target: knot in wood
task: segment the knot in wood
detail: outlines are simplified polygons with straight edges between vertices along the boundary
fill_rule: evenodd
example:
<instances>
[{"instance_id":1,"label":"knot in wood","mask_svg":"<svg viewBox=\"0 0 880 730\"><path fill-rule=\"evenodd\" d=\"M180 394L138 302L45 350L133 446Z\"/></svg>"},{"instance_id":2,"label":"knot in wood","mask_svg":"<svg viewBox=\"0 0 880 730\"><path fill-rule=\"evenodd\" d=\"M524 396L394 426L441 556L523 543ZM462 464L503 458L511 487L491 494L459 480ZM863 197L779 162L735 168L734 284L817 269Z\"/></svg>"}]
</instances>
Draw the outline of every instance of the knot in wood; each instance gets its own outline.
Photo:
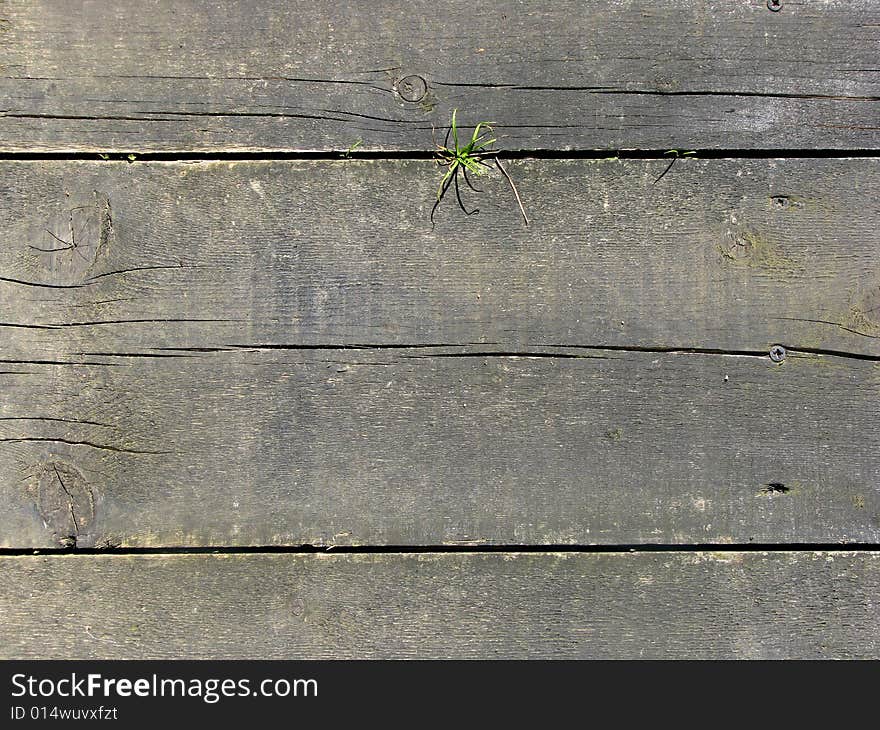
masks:
<instances>
[{"instance_id":1,"label":"knot in wood","mask_svg":"<svg viewBox=\"0 0 880 730\"><path fill-rule=\"evenodd\" d=\"M109 199L105 194L95 192L74 200L69 200L59 213L33 227L24 239L26 246L22 253L22 270L27 272L30 278L36 281L44 280L51 285L70 286L80 285L88 276L102 250L107 246L112 230L112 221Z\"/></svg>"},{"instance_id":2,"label":"knot in wood","mask_svg":"<svg viewBox=\"0 0 880 730\"><path fill-rule=\"evenodd\" d=\"M416 103L421 101L426 96L428 89L427 82L423 77L413 74L400 79L396 84L395 88L400 98L407 102Z\"/></svg>"},{"instance_id":3,"label":"knot in wood","mask_svg":"<svg viewBox=\"0 0 880 730\"><path fill-rule=\"evenodd\" d=\"M95 517L95 502L94 495L83 474L75 467L62 461L54 460L41 466L36 474L33 489L36 509L46 528L52 532L59 545L66 547L84 546L83 541L91 531Z\"/></svg>"}]
</instances>

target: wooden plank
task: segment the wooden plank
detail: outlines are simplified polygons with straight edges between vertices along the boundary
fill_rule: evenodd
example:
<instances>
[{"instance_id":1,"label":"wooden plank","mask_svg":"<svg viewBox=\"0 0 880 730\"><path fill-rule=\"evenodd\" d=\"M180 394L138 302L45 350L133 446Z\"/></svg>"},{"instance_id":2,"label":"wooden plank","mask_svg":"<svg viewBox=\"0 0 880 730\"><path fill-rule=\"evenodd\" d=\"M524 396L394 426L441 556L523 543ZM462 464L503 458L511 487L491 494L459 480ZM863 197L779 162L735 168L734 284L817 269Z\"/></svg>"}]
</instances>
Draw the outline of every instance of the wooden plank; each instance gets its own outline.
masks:
<instances>
[{"instance_id":1,"label":"wooden plank","mask_svg":"<svg viewBox=\"0 0 880 730\"><path fill-rule=\"evenodd\" d=\"M880 388L880 364L875 361L794 353L779 365L765 357L566 349L516 356L464 348L254 349L163 357L93 357L94 365L17 363L1 376L4 395L0 425L0 545L5 547L112 546L543 544L663 544L876 542L880 537L880 433L876 428Z\"/></svg>"},{"instance_id":2,"label":"wooden plank","mask_svg":"<svg viewBox=\"0 0 880 730\"><path fill-rule=\"evenodd\" d=\"M223 348L232 345L481 345L509 351L553 346L710 349L766 354L775 342L791 348L880 356L880 200L880 163L867 159L681 160L655 185L666 161L509 161L533 224L525 228L508 185L497 172L485 181L482 196L465 189L465 204L481 208L478 216L464 217L451 194L438 210L435 230L428 219L441 173L428 161L166 163L4 162L0 166L0 290L5 356L85 359L92 352L174 353L160 348ZM77 250L64 244L79 235Z\"/></svg>"},{"instance_id":3,"label":"wooden plank","mask_svg":"<svg viewBox=\"0 0 880 730\"><path fill-rule=\"evenodd\" d=\"M0 414L0 544L7 547L126 545L404 544L473 543L581 544L874 541L880 532L880 456L876 423L880 347L876 160L681 161L657 186L658 162L511 162L535 223L524 229L502 180L488 181L480 215L465 219L449 200L433 232L427 220L437 174L428 161L109 164L77 162L6 162L0 168L7 192L0 207L0 300L4 313ZM775 341L789 348L781 365L766 355Z\"/></svg>"},{"instance_id":4,"label":"wooden plank","mask_svg":"<svg viewBox=\"0 0 880 730\"><path fill-rule=\"evenodd\" d=\"M342 8L330 2L221 0L204 6L181 0L160 3L11 0L0 5L0 151L344 150L360 139L364 149L432 149L431 128L447 125L453 107L471 123L486 119L498 122L501 146L508 149L727 148L878 148L880 83L876 60L880 44L880 5L873 0L855 0L845 3L786 3L780 12L771 12L763 0L686 3L677 0L600 2L575 0L479 3L378 0L367 8Z\"/></svg>"},{"instance_id":5,"label":"wooden plank","mask_svg":"<svg viewBox=\"0 0 880 730\"><path fill-rule=\"evenodd\" d=\"M880 556L877 552L695 553L327 555L228 555L8 557L0 559L0 657L54 659L260 658L265 659L363 658L879 658L877 596L880 589Z\"/></svg>"}]
</instances>

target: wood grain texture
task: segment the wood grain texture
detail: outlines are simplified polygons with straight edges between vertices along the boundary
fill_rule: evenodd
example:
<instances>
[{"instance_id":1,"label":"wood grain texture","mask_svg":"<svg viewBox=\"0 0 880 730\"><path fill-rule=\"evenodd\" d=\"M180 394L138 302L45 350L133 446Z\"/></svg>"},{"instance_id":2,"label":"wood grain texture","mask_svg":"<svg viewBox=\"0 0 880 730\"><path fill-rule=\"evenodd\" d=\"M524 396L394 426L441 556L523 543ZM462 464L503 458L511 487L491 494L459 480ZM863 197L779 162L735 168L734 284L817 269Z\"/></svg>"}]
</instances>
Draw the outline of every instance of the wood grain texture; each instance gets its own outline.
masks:
<instances>
[{"instance_id":1,"label":"wood grain texture","mask_svg":"<svg viewBox=\"0 0 880 730\"><path fill-rule=\"evenodd\" d=\"M785 3L782 12L770 12L763 0L684 3L678 0L598 2L447 2L381 0L365 6L320 2L222 0L208 4L174 0L161 3L7 0L0 8L0 151L286 150L345 149L360 138L364 149L431 149L431 127L444 128L456 106L470 122L497 121L501 146L508 149L729 148L877 148L878 142L880 7L876 1Z\"/></svg>"},{"instance_id":2,"label":"wood grain texture","mask_svg":"<svg viewBox=\"0 0 880 730\"><path fill-rule=\"evenodd\" d=\"M509 187L497 172L483 181L483 195L465 190L465 202L481 213L465 218L451 193L438 210L435 230L428 219L441 173L430 161L127 163L36 161L0 163L0 297L6 354L87 360L92 352L182 354L173 348L223 348L233 345L480 345L510 351L554 346L711 349L765 354L775 342L799 350L821 349L880 357L880 201L880 163L874 159L681 160L656 184L666 161L512 161L508 163L533 222L524 228Z\"/></svg>"},{"instance_id":3,"label":"wood grain texture","mask_svg":"<svg viewBox=\"0 0 880 730\"><path fill-rule=\"evenodd\" d=\"M880 439L876 426L880 372L877 362L795 354L778 366L765 357L601 351L587 355L564 349L539 355L509 356L452 348L366 349L358 350L250 350L169 357L100 357L101 365L16 363L14 374L3 374L3 415L0 424L0 545L5 547L270 545L623 544L874 542L880 538Z\"/></svg>"},{"instance_id":4,"label":"wood grain texture","mask_svg":"<svg viewBox=\"0 0 880 730\"><path fill-rule=\"evenodd\" d=\"M877 597L880 586L879 553L771 553L533 554L307 555L73 556L1 558L0 569L0 657L53 659L259 658L264 659L365 658L879 658Z\"/></svg>"},{"instance_id":5,"label":"wood grain texture","mask_svg":"<svg viewBox=\"0 0 880 730\"><path fill-rule=\"evenodd\" d=\"M511 165L527 202L538 212L526 230L501 179L489 180L478 216L465 219L449 200L432 232L427 219L438 172L426 161L165 163L6 162L0 168L7 193L0 208L0 298L4 312L0 410L1 542L4 547L322 544L593 544L874 541L880 532L880 445L875 425L880 381L877 162L859 160L681 161L657 186L658 163L532 161ZM766 354L775 341L789 348L785 362L776 365Z\"/></svg>"}]
</instances>

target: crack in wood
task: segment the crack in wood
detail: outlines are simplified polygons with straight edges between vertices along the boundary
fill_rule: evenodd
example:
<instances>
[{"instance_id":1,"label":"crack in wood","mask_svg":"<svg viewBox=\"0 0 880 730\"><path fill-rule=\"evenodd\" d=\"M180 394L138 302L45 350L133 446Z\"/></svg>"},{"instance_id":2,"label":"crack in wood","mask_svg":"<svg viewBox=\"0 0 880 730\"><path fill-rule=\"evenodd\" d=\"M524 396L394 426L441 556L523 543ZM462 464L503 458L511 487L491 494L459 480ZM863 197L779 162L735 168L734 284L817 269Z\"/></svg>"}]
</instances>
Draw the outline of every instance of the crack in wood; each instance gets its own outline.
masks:
<instances>
[{"instance_id":1,"label":"crack in wood","mask_svg":"<svg viewBox=\"0 0 880 730\"><path fill-rule=\"evenodd\" d=\"M7 277L0 276L0 281L32 287L36 287L52 289L74 289L83 288L87 284L52 284L48 283L23 280Z\"/></svg>"},{"instance_id":2,"label":"crack in wood","mask_svg":"<svg viewBox=\"0 0 880 730\"><path fill-rule=\"evenodd\" d=\"M105 445L83 440L73 440L60 438L40 437L19 437L15 438L0 438L0 443L25 443L34 442L57 443L72 445L81 445L90 447L96 449L119 453L139 455L166 455L174 452L168 451L143 450Z\"/></svg>"},{"instance_id":3,"label":"crack in wood","mask_svg":"<svg viewBox=\"0 0 880 730\"><path fill-rule=\"evenodd\" d=\"M74 419L42 416L30 417L23 416L19 417L0 417L0 421L41 421L67 423L82 425L91 425L112 428L114 427L109 424L83 419Z\"/></svg>"},{"instance_id":4,"label":"crack in wood","mask_svg":"<svg viewBox=\"0 0 880 730\"><path fill-rule=\"evenodd\" d=\"M824 324L837 327L843 330L859 336L875 339L880 339L880 336L867 333L846 326L839 322L827 320L790 317L777 317L776 319L782 321L794 321L810 323Z\"/></svg>"},{"instance_id":5,"label":"crack in wood","mask_svg":"<svg viewBox=\"0 0 880 730\"><path fill-rule=\"evenodd\" d=\"M57 465L53 463L52 467L63 492L67 495L69 511L74 530L74 541L79 534L79 526L77 521L73 502L73 498L70 492L65 485L63 480L58 470Z\"/></svg>"},{"instance_id":6,"label":"crack in wood","mask_svg":"<svg viewBox=\"0 0 880 730\"><path fill-rule=\"evenodd\" d=\"M642 89L619 89L607 87L552 85L527 85L512 83L478 83L445 82L432 80L432 84L451 87L469 87L526 91L566 91L583 92L595 95L630 95L634 96L687 97L744 97L810 100L853 101L880 102L880 96L862 95L820 94L814 93L810 94L777 92L720 90L679 90L675 91Z\"/></svg>"},{"instance_id":7,"label":"crack in wood","mask_svg":"<svg viewBox=\"0 0 880 730\"><path fill-rule=\"evenodd\" d=\"M161 347L152 349L168 351L193 353L194 358L200 354L270 351L401 351L401 356L409 359L497 357L579 359L616 359L608 356L575 354L568 352L549 352L541 349L489 350L454 352L441 352L407 355L406 350L418 350L452 348L468 348L469 344L324 344L318 345L261 343L257 344L230 344L218 347ZM611 345L550 344L543 346L565 350L581 350L629 353L655 353L659 354L712 356L765 359L769 358L769 350L738 350L734 349L664 346ZM880 356L839 350L792 345L786 345L786 350L791 353L802 353L880 362ZM185 357L171 354L103 351L78 353L87 356L124 357ZM43 364L105 364L101 363L71 363L43 361Z\"/></svg>"},{"instance_id":8,"label":"crack in wood","mask_svg":"<svg viewBox=\"0 0 880 730\"><path fill-rule=\"evenodd\" d=\"M50 326L56 328L73 327L84 327L110 325L125 324L160 323L174 324L185 323L230 323L244 321L236 319L187 318L145 318L139 319L102 320L96 321L54 323Z\"/></svg>"},{"instance_id":9,"label":"crack in wood","mask_svg":"<svg viewBox=\"0 0 880 730\"><path fill-rule=\"evenodd\" d=\"M122 269L102 273L89 277L88 284L98 279L111 276L143 271L158 270L172 270L201 268L202 267L179 264L181 265L167 265L145 266Z\"/></svg>"}]
</instances>

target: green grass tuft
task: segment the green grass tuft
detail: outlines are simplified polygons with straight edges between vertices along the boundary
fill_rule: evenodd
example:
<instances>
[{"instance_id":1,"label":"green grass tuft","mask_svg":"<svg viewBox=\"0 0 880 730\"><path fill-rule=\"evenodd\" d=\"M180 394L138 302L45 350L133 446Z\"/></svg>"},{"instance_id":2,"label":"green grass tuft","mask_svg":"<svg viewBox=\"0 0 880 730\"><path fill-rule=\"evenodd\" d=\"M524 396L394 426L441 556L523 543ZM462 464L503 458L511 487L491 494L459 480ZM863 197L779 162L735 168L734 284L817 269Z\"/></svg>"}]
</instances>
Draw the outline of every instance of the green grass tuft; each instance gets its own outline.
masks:
<instances>
[{"instance_id":1,"label":"green grass tuft","mask_svg":"<svg viewBox=\"0 0 880 730\"><path fill-rule=\"evenodd\" d=\"M529 223L514 183L498 159L499 152L489 147L497 141L492 135L492 123L486 122L477 123L469 140L465 143L461 142L457 120L457 108L452 111L451 124L444 145L437 145L436 159L439 165L446 168L437 190L437 199L431 211L431 220L433 228L436 209L451 185L454 185L456 196L459 206L466 215L472 215L478 212L478 208L468 212L461 198L457 175L462 174L467 185L476 192L481 192L470 180L469 173L479 177L492 168L486 161L487 157L493 159L496 166L508 181L515 196L526 225ZM450 135L452 139L451 147L449 143Z\"/></svg>"}]
</instances>

